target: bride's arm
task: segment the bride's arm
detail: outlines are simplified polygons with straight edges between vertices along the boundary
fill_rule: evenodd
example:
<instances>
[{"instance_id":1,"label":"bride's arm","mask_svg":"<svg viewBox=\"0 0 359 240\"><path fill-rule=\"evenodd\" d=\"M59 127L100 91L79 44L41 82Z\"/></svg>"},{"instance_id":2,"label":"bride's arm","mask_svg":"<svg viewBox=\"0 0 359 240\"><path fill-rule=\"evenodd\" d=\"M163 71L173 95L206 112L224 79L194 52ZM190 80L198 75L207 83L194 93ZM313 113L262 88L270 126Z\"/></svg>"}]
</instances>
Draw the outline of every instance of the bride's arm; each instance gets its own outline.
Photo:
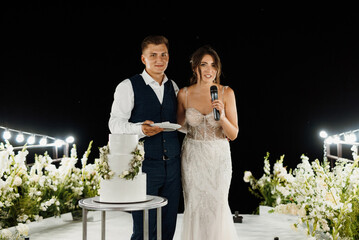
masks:
<instances>
[{"instance_id":1,"label":"bride's arm","mask_svg":"<svg viewBox=\"0 0 359 240\"><path fill-rule=\"evenodd\" d=\"M236 139L238 134L238 120L236 104L235 96L234 92L231 88L227 87L225 91L224 97L225 105L225 114L221 114L220 121L220 123L223 129L225 135L232 141Z\"/></svg>"},{"instance_id":2,"label":"bride's arm","mask_svg":"<svg viewBox=\"0 0 359 240\"><path fill-rule=\"evenodd\" d=\"M186 95L184 89L180 89L180 90L177 95L177 104L178 102L177 109L177 123L181 125L182 126L181 130L184 126L185 120L185 108L184 104L185 104Z\"/></svg>"}]
</instances>

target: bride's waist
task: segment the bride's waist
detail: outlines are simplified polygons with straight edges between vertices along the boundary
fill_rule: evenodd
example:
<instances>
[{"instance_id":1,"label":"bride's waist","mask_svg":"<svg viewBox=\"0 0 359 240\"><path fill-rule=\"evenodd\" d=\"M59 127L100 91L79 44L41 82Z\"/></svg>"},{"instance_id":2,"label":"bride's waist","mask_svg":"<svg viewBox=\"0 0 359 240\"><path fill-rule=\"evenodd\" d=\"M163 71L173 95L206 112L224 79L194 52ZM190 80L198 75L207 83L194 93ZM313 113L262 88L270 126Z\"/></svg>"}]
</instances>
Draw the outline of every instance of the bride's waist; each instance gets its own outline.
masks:
<instances>
[{"instance_id":1,"label":"bride's waist","mask_svg":"<svg viewBox=\"0 0 359 240\"><path fill-rule=\"evenodd\" d=\"M190 128L187 132L186 137L191 139L205 141L213 141L226 139L226 137L222 131L221 130L213 131L206 131L208 132L200 131L191 131L191 129Z\"/></svg>"},{"instance_id":2,"label":"bride's waist","mask_svg":"<svg viewBox=\"0 0 359 240\"><path fill-rule=\"evenodd\" d=\"M185 138L185 139L189 141L204 142L210 142L223 141L228 142L227 138L225 136L221 137L208 137L194 136L190 134L187 134Z\"/></svg>"}]
</instances>

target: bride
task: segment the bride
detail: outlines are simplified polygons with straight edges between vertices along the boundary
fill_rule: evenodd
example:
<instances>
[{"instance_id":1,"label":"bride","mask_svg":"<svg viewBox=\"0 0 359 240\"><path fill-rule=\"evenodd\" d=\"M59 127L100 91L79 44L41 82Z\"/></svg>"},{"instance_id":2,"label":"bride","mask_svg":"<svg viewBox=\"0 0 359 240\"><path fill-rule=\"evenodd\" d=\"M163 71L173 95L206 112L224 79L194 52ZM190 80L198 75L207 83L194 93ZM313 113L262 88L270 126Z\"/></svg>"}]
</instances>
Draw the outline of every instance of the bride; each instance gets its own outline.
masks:
<instances>
[{"instance_id":1,"label":"bride","mask_svg":"<svg viewBox=\"0 0 359 240\"><path fill-rule=\"evenodd\" d=\"M210 46L204 46L195 51L190 59L193 72L189 87L182 88L178 94L177 120L186 134L182 147L182 178L185 206L182 237L183 240L238 240L228 202L228 196L231 179L232 169L229 141L236 139L238 133L237 112L234 91L227 86L220 85L221 63L218 54ZM214 85L218 88L218 100L211 101L210 87ZM214 121L213 108L217 109L220 113L220 121Z\"/></svg>"}]
</instances>

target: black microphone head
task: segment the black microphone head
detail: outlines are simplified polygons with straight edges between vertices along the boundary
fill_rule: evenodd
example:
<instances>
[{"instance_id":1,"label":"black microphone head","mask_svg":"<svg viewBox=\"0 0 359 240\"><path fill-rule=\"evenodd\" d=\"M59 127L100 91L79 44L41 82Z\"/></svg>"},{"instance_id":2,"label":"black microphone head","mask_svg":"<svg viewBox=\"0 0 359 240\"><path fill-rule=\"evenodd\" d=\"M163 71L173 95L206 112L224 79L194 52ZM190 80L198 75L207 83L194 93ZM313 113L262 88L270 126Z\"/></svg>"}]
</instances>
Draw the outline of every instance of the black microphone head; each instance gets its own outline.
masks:
<instances>
[{"instance_id":1,"label":"black microphone head","mask_svg":"<svg viewBox=\"0 0 359 240\"><path fill-rule=\"evenodd\" d=\"M213 92L218 92L217 86L213 85L210 87L210 91Z\"/></svg>"},{"instance_id":2,"label":"black microphone head","mask_svg":"<svg viewBox=\"0 0 359 240\"><path fill-rule=\"evenodd\" d=\"M218 91L217 86L213 85L210 87L210 92L212 101L217 100L218 98Z\"/></svg>"},{"instance_id":3,"label":"black microphone head","mask_svg":"<svg viewBox=\"0 0 359 240\"><path fill-rule=\"evenodd\" d=\"M218 99L218 91L217 86L213 85L210 88L210 92L212 102L213 101ZM220 115L219 111L215 108L213 108L214 119L217 121L220 119Z\"/></svg>"}]
</instances>

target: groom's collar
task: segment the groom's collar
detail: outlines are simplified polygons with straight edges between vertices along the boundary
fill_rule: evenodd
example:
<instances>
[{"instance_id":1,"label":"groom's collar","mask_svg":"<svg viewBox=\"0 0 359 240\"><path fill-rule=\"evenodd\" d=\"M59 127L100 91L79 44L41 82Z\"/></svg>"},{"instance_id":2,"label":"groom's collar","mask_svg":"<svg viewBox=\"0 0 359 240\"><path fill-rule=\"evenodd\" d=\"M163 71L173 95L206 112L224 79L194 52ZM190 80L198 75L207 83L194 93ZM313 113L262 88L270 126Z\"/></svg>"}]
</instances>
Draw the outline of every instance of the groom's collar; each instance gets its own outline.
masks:
<instances>
[{"instance_id":1,"label":"groom's collar","mask_svg":"<svg viewBox=\"0 0 359 240\"><path fill-rule=\"evenodd\" d=\"M144 69L141 75L144 80L146 85L153 84L157 83L159 85L147 72L145 69ZM167 76L164 73L164 78L162 84L162 85L166 83L168 80Z\"/></svg>"}]
</instances>

